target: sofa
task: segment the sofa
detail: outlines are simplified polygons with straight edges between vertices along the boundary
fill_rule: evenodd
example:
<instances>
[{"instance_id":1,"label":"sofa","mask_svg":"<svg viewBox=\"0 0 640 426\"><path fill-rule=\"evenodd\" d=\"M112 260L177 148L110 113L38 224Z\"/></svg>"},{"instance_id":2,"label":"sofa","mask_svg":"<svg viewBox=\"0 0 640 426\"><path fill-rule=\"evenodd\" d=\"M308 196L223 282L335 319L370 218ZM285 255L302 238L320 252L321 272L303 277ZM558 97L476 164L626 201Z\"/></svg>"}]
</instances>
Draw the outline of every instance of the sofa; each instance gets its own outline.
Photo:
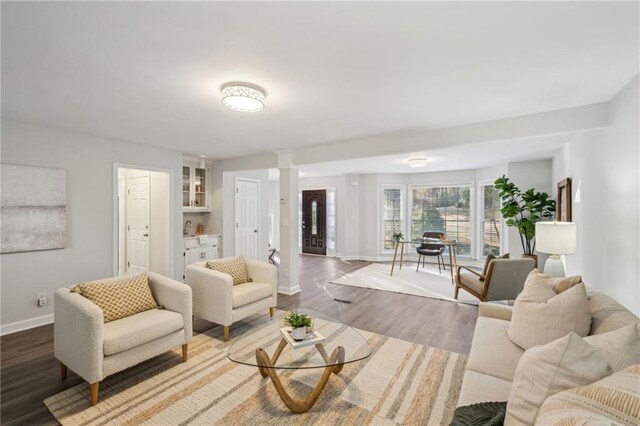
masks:
<instances>
[{"instance_id":1,"label":"sofa","mask_svg":"<svg viewBox=\"0 0 640 426\"><path fill-rule=\"evenodd\" d=\"M277 303L277 270L274 265L267 263L249 259L244 259L248 276L251 282L234 285L232 275L207 268L207 261L194 263L187 266L186 281L193 291L193 315L198 317L223 326L224 341L228 341L230 334L230 326L234 323L268 308L272 317Z\"/></svg>"},{"instance_id":2,"label":"sofa","mask_svg":"<svg viewBox=\"0 0 640 426\"><path fill-rule=\"evenodd\" d=\"M512 310L511 306L482 303L479 306L479 315L476 326L469 357L465 372L457 406L460 407L483 402L498 401L507 401L518 362L525 351L512 342L507 334L511 318ZM614 300L600 292L588 290L589 306L592 316L591 329L589 335L596 335L609 332L634 323L640 323L640 319Z\"/></svg>"},{"instance_id":3,"label":"sofa","mask_svg":"<svg viewBox=\"0 0 640 426\"><path fill-rule=\"evenodd\" d=\"M64 380L68 368L80 376L90 384L91 396L91 405L97 404L99 384L104 378L182 345L182 361L188 361L188 344L193 335L192 322L192 291L187 285L152 272L147 273L149 286L154 299L161 307L140 312L133 315L105 323L102 308L68 287L58 289L55 294L54 315L54 354L61 364L61 375Z\"/></svg>"}]
</instances>

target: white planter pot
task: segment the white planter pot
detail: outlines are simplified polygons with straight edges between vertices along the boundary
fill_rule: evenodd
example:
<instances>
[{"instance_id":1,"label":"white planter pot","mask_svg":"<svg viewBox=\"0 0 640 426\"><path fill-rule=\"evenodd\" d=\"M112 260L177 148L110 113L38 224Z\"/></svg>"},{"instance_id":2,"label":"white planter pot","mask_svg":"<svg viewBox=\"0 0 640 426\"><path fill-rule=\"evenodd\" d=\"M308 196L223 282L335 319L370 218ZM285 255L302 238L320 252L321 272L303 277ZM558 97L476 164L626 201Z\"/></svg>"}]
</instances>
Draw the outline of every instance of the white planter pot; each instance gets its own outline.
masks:
<instances>
[{"instance_id":1,"label":"white planter pot","mask_svg":"<svg viewBox=\"0 0 640 426\"><path fill-rule=\"evenodd\" d=\"M298 327L300 328L296 328L292 329L291 335L294 340L304 340L304 339L306 335L307 331L306 327Z\"/></svg>"}]
</instances>

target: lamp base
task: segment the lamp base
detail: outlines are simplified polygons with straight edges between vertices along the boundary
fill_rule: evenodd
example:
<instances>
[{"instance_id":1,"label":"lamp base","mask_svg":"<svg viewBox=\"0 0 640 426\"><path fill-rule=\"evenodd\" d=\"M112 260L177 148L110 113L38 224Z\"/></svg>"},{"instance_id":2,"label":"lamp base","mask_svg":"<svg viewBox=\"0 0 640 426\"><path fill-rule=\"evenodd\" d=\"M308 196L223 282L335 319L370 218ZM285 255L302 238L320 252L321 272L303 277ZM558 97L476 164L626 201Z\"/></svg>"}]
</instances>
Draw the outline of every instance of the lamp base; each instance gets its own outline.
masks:
<instances>
[{"instance_id":1,"label":"lamp base","mask_svg":"<svg viewBox=\"0 0 640 426\"><path fill-rule=\"evenodd\" d=\"M564 263L559 255L552 255L545 261L544 274L554 277L558 277L560 278L565 277L565 272Z\"/></svg>"}]
</instances>

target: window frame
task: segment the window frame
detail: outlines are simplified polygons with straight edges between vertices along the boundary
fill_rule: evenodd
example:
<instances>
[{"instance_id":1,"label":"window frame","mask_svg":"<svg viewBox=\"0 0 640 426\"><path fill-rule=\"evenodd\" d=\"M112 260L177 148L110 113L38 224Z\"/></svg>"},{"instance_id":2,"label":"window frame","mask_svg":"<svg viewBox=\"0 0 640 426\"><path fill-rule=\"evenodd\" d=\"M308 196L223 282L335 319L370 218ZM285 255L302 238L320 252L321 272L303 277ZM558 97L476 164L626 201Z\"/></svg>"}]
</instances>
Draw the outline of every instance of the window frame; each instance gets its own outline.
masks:
<instances>
[{"instance_id":1,"label":"window frame","mask_svg":"<svg viewBox=\"0 0 640 426\"><path fill-rule=\"evenodd\" d=\"M476 247L477 259L482 260L486 259L486 257L483 253L483 233L484 211L485 206L484 203L484 187L489 186L494 186L494 180L479 180L477 183L478 204L477 202L477 215L478 221L476 235ZM505 244L508 237L506 232L507 228L504 220L502 217L500 225L501 239L500 237L499 253L504 254L506 245ZM502 207L502 200L500 200L500 204Z\"/></svg>"},{"instance_id":2,"label":"window frame","mask_svg":"<svg viewBox=\"0 0 640 426\"><path fill-rule=\"evenodd\" d=\"M380 251L382 255L393 254L395 249L385 249L385 222L384 215L385 211L384 204L384 194L387 189L400 189L400 231L404 234L406 240L407 232L407 192L406 185L402 184L381 184L380 187L379 211L380 217L379 223L380 235L379 240L381 244Z\"/></svg>"},{"instance_id":3,"label":"window frame","mask_svg":"<svg viewBox=\"0 0 640 426\"><path fill-rule=\"evenodd\" d=\"M476 223L476 183L465 181L465 182L434 184L414 184L408 185L407 198L407 212L406 217L408 218L412 217L413 203L413 189L420 189L447 188L469 188L469 227L470 225L469 236L470 240L469 255L460 255L456 249L456 256L465 259L476 259L476 228L478 227ZM406 220L407 235L411 235L413 225L410 220Z\"/></svg>"}]
</instances>

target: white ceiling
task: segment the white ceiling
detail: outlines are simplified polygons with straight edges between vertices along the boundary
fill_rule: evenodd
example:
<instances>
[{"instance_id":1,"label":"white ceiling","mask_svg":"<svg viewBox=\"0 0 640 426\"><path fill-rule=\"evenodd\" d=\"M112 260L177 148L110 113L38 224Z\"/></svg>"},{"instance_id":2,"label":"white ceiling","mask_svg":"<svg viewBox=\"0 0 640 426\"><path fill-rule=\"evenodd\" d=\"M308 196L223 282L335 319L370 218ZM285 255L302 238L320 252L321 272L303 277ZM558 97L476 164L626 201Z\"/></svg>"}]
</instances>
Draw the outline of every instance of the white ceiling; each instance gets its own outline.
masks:
<instances>
[{"instance_id":1,"label":"white ceiling","mask_svg":"<svg viewBox=\"0 0 640 426\"><path fill-rule=\"evenodd\" d=\"M638 71L638 2L513 2L353 3L73 2L2 2L2 114L9 118L220 158L305 146L391 132L442 127L610 100ZM266 110L258 113L239 113L222 107L218 88L228 81L247 81L267 88Z\"/></svg>"},{"instance_id":2,"label":"white ceiling","mask_svg":"<svg viewBox=\"0 0 640 426\"><path fill-rule=\"evenodd\" d=\"M475 169L499 165L505 165L510 162L549 159L565 145L573 136L569 134L513 140L507 140L456 146L450 148L396 155L311 164L300 166L299 171L301 177L321 177L348 174L375 173L421 173L458 170ZM428 158L428 166L417 168L408 167L408 158ZM270 174L271 179L277 178L277 174Z\"/></svg>"}]
</instances>

